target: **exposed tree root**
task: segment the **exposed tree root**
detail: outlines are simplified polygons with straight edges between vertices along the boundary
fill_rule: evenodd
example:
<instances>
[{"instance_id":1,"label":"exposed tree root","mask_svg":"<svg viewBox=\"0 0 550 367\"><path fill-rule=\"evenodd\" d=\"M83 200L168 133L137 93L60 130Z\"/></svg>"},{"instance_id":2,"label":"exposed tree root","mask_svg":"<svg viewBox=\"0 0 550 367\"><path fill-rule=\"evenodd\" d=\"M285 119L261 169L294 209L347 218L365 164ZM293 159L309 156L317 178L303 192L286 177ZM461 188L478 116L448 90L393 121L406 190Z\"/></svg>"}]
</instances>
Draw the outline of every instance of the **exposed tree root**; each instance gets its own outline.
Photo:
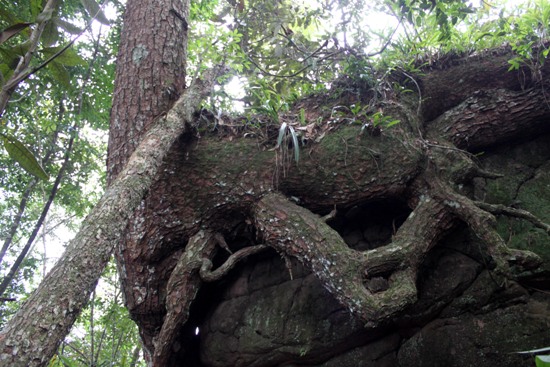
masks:
<instances>
[{"instance_id":1,"label":"exposed tree root","mask_svg":"<svg viewBox=\"0 0 550 367\"><path fill-rule=\"evenodd\" d=\"M509 263L513 262L524 270L532 269L540 265L540 257L528 251L510 250L494 229L495 219L491 213L481 209L479 204L455 192L434 175L428 180L424 178L418 192L416 207L394 236L391 244L372 250L361 252L349 248L338 234L325 223L323 219L276 193L267 194L257 205L254 216L256 224L266 244L274 248L285 256L294 257L313 272L340 303L362 318L368 327L375 327L397 314L417 300L416 279L418 271L426 255L451 228L461 221L467 224L486 245L488 254L494 264L493 275L498 277L501 287L511 275ZM516 216L520 214L525 217L525 213L511 210ZM494 210L494 206L484 206Z\"/></svg>"},{"instance_id":2,"label":"exposed tree root","mask_svg":"<svg viewBox=\"0 0 550 367\"><path fill-rule=\"evenodd\" d=\"M255 213L256 224L266 243L287 256L295 257L315 274L340 303L359 316L365 321L367 327L375 327L403 310L416 300L417 290L415 286L417 270L425 254L431 249L454 222L454 216L445 210L445 206L428 197L423 198L397 233L390 245L364 252L360 252L349 248L337 232L324 223L323 219L303 208L298 206L279 194L267 194L258 204ZM379 283L386 283L381 288Z\"/></svg>"},{"instance_id":3,"label":"exposed tree root","mask_svg":"<svg viewBox=\"0 0 550 367\"><path fill-rule=\"evenodd\" d=\"M450 211L467 224L474 234L484 242L487 247L487 251L496 265L494 270L497 274L502 276L504 281L512 276L510 269L510 263L514 263L520 271L531 270L537 267L541 264L541 260L539 256L532 252L523 250L511 249L507 247L504 241L497 232L495 228L496 222L496 218L488 211L480 208L484 206L488 208L493 207L489 204L480 206L472 200L462 195L456 193L449 188L445 189L444 185L440 183L440 189L439 194L445 202Z\"/></svg>"},{"instance_id":4,"label":"exposed tree root","mask_svg":"<svg viewBox=\"0 0 550 367\"><path fill-rule=\"evenodd\" d=\"M220 267L213 271L211 270L213 266L212 261L208 258L204 257L202 260L202 265L200 269L200 276L202 280L206 282L210 282L215 281L221 279L225 275L241 260L251 255L252 255L260 252L270 247L262 245L253 246L244 248L231 255Z\"/></svg>"},{"instance_id":5,"label":"exposed tree root","mask_svg":"<svg viewBox=\"0 0 550 367\"><path fill-rule=\"evenodd\" d=\"M203 281L214 281L219 279L235 266L238 261L264 250L268 247L261 245L244 248L231 255L226 262L215 271L211 271L212 267L211 257L215 256L217 245L230 252L228 245L221 234L202 230L191 238L173 270L167 284L166 308L167 312L160 332L154 341L153 366L165 366L171 353L171 348L180 329L189 319L190 306L195 299Z\"/></svg>"},{"instance_id":6,"label":"exposed tree root","mask_svg":"<svg viewBox=\"0 0 550 367\"><path fill-rule=\"evenodd\" d=\"M190 239L185 250L179 259L169 278L167 285L166 308L167 312L160 332L154 341L155 350L153 356L153 366L161 366L165 365L170 354L172 345L181 327L189 319L189 309L197 294L202 283L199 272L203 262L202 258L211 258L215 253L217 243L216 234L211 232L201 231Z\"/></svg>"},{"instance_id":7,"label":"exposed tree root","mask_svg":"<svg viewBox=\"0 0 550 367\"><path fill-rule=\"evenodd\" d=\"M550 224L545 223L535 216L529 212L521 209L514 208L507 206L499 204L491 204L478 201L474 201L475 205L495 215L505 215L518 218L524 219L530 222L535 226L544 230L545 232L550 234Z\"/></svg>"},{"instance_id":8,"label":"exposed tree root","mask_svg":"<svg viewBox=\"0 0 550 367\"><path fill-rule=\"evenodd\" d=\"M283 194L268 192L256 202L251 212L258 235L265 244L244 248L232 254L221 233L202 231L191 238L183 254L172 272L167 285L166 314L161 331L155 339L153 365L161 366L166 363L179 330L188 320L190 307L202 283L220 280L240 260L271 247L278 251L284 259L295 258L314 273L331 294L345 307L364 321L366 327L377 327L398 315L417 300L417 275L427 254L446 234L460 222L465 223L486 246L487 260L485 264L497 284L503 288L513 276L510 264L520 271L535 269L540 265L540 258L532 252L509 249L494 228L496 220L493 214L504 214L526 219L548 232L549 226L525 211L502 206L476 202L456 192L453 188L460 182L467 182L477 176L496 179L499 175L479 169L467 153L456 150L440 150L429 153L430 165L410 183L408 203L415 208L394 235L390 244L363 252L349 248L340 235L326 223L336 212L321 217L289 200ZM223 265L212 271L212 260L218 245L231 254Z\"/></svg>"},{"instance_id":9,"label":"exposed tree root","mask_svg":"<svg viewBox=\"0 0 550 367\"><path fill-rule=\"evenodd\" d=\"M383 103L384 114L401 120L400 124L377 135L362 134L359 126L329 122L316 124L318 136L308 140L299 166L293 166L280 177L276 188L281 193L273 193L274 154L255 140L234 132L228 135L203 135L201 143L191 146L186 135L174 146L164 168L134 218L129 221L127 240L117 259L127 270L123 277L127 305L140 328L146 348L154 352L154 364L161 366L170 353L178 332L189 319L189 308L203 282L220 279L240 259L269 247L278 251L290 270L289 259L295 258L311 271L342 305L360 317L368 327L376 327L395 317L417 300L418 273L432 249L453 229L462 224L479 237L483 263L497 284L503 286L519 272L536 268L541 260L532 252L509 249L495 230L495 215L507 215L525 219L549 233L549 225L521 210L473 201L467 195L474 177L493 179L503 176L478 167L476 153L513 140L547 133L550 112L539 89L520 90L516 74L502 72L508 68L507 57L501 57L495 70L495 60L472 67L468 60L462 67L432 72L422 78L422 115L415 114L416 105L409 105L406 99ZM326 213L336 206L345 210L374 203L383 205L396 200L406 203L412 211L400 227L393 226L391 241L384 237L384 246L364 251L349 248L340 235L315 213ZM221 233L229 235L240 225L251 228L246 237L258 236L264 245L246 248L232 254ZM218 245L231 254L223 265L213 271L211 261ZM183 254L175 267L173 255L176 251ZM205 231L195 235L200 228L211 228L211 232ZM164 308L168 313L160 321ZM357 101L343 100L342 105ZM166 288L166 305L162 296ZM338 214L337 221L346 216Z\"/></svg>"}]
</instances>

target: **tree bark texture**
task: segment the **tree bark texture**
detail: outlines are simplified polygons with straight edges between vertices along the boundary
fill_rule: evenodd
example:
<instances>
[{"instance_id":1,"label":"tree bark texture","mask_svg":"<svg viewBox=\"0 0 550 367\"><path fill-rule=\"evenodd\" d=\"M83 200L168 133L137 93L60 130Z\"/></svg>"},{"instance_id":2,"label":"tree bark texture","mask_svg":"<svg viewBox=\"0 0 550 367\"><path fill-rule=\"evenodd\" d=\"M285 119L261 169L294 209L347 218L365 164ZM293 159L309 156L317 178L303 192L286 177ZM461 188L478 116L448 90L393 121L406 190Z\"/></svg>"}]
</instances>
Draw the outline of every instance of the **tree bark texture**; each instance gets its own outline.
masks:
<instances>
[{"instance_id":1,"label":"tree bark texture","mask_svg":"<svg viewBox=\"0 0 550 367\"><path fill-rule=\"evenodd\" d=\"M517 272L532 270L540 264L538 256L530 252L509 249L495 230L495 215L504 210L474 201L463 185L478 177L490 179L498 176L479 167L473 154L511 140L550 132L547 121L550 111L544 100L547 86L537 84L527 88L516 73L503 70L508 56L499 55L496 59L479 57L455 61L444 68L435 68L419 80L423 102L420 115L415 114L419 107L397 100L383 104L385 114L401 120L401 124L373 135L357 126L331 121L327 114L318 126L317 141L311 140L302 147L300 163L281 163L282 149L274 150L275 140L258 137L269 128L247 131L221 126L218 133L187 132L171 150L159 176L127 227L116 255L122 270L121 278L129 311L138 324L145 347L154 366L178 365L177 357L187 345L176 335L186 325L199 282L196 271L201 261L182 272L182 265L197 253L193 244L197 235L206 232L219 234L232 252L263 245L272 248L285 259L295 259L312 272L341 305L361 320L366 328L374 329L391 321L416 302L418 271L426 256L447 233L461 225L466 225L483 243L488 270L499 287L507 288ZM360 251L348 247L337 232L320 217L332 210L345 211L359 204L392 201L404 203L410 210L408 216L395 225L393 236L384 246ZM223 267L230 257L225 251L215 252L203 252L203 262ZM175 278L182 284L195 284L189 291L172 285ZM448 88L450 78L461 85L456 89ZM293 114L280 116L292 124ZM341 101L324 100L326 104L340 105ZM537 218L525 215L525 219L537 224ZM489 72L498 78L487 82ZM509 210L506 215L524 215ZM549 228L538 221L539 228Z\"/></svg>"},{"instance_id":2,"label":"tree bark texture","mask_svg":"<svg viewBox=\"0 0 550 367\"><path fill-rule=\"evenodd\" d=\"M84 222L76 237L70 242L64 255L18 312L0 332L0 366L45 366L56 352L60 343L69 331L79 313L85 305L112 253L113 249L120 241L121 235L131 215L139 205L157 175L167 152L174 142L186 129L197 106L211 90L215 74L213 70L207 82L197 81L186 91L164 118L160 118L143 137L118 177L114 180L98 203Z\"/></svg>"},{"instance_id":3,"label":"tree bark texture","mask_svg":"<svg viewBox=\"0 0 550 367\"><path fill-rule=\"evenodd\" d=\"M125 25L122 32L114 100L111 121L109 157L109 188L83 224L81 230L69 245L64 256L46 277L37 290L0 333L0 366L39 366L47 364L88 299L113 251L131 214L138 206L151 184L169 148L186 128L196 107L211 89L215 71L210 72L210 79L203 83L199 81L183 94L188 11L189 5L188 1L172 2L128 1Z\"/></svg>"},{"instance_id":4,"label":"tree bark texture","mask_svg":"<svg viewBox=\"0 0 550 367\"><path fill-rule=\"evenodd\" d=\"M116 76L111 117L108 153L108 181L111 182L119 173L144 134L155 120L167 113L184 89L185 83L185 76L189 4L187 0L167 1L129 0L126 5L123 27L117 59Z\"/></svg>"}]
</instances>

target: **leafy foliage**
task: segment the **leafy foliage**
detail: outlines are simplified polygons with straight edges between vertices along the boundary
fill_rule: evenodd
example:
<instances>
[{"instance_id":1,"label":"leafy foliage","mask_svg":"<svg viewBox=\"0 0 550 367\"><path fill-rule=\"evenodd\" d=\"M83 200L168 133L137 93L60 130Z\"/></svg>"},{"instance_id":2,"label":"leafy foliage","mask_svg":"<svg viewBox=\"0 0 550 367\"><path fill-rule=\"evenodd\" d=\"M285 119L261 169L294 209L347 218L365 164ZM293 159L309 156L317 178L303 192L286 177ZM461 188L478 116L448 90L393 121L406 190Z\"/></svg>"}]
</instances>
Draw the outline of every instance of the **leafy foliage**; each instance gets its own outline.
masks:
<instances>
[{"instance_id":1,"label":"leafy foliage","mask_svg":"<svg viewBox=\"0 0 550 367\"><path fill-rule=\"evenodd\" d=\"M106 131L108 126L114 66L120 24L113 24L108 35L100 26L88 31L85 41L73 42L83 34L94 17L104 24L110 23L95 0L65 2L51 14L42 12L42 1L28 0L28 6L11 3L2 5L0 9L0 26L5 30L0 36L0 65L1 81L5 91L18 72L22 75L16 89L9 90L10 101L3 112L2 140L6 149L0 152L0 187L1 193L0 234L2 249L0 256L0 272L9 282L0 304L0 324L4 323L39 280L46 270L46 246L43 253L33 252L27 255L23 246L34 227L42 225L41 237L49 236L48 232L60 225L67 227L75 226L97 200L105 183L103 164L106 147ZM72 365L136 365L140 351L136 328L121 303L119 289L113 281L114 271L111 267L107 275L109 294L95 296L75 332L84 331L84 337L68 339L51 365L65 366ZM17 69L40 22L46 23L31 62L25 70ZM47 201L52 199L55 194L55 209L44 223L36 222ZM14 258L22 256L22 261L11 279L6 276L14 270ZM37 181L34 176L45 179L49 176L60 180L57 189L53 181ZM110 1L120 11L122 6L118 1ZM18 160L20 166L14 165L10 159Z\"/></svg>"},{"instance_id":2,"label":"leafy foliage","mask_svg":"<svg viewBox=\"0 0 550 367\"><path fill-rule=\"evenodd\" d=\"M511 19L509 26L510 32L515 39L510 40L512 48L517 56L509 61L510 65L510 70L515 70L519 69L521 65L526 65L540 82L542 78L540 69L544 64L549 55L550 49L548 45L548 41L550 22L550 2L539 0L534 3L535 6L527 9L521 16L517 16Z\"/></svg>"},{"instance_id":3,"label":"leafy foliage","mask_svg":"<svg viewBox=\"0 0 550 367\"><path fill-rule=\"evenodd\" d=\"M370 2L358 0L297 1L284 0L200 0L191 2L188 76L193 79L213 64L224 63L231 71L220 79L219 89L210 101L215 109L233 110L238 101L249 114L264 114L280 126L277 146L283 174L288 160L299 160L299 136L295 128L281 117L298 98L320 91L357 93L368 90L371 100L342 106L327 106L333 110L345 111L345 118L372 133L397 124L398 120L382 114L379 103L392 94L417 92L414 77L424 68L450 55L469 55L495 46L508 45L516 55L510 61L510 69L528 68L536 77L549 54L550 1L536 0L516 8L507 8L482 2L477 7L468 2L457 0L381 0ZM56 212L62 215L50 228L66 221L68 228L77 224L97 199L105 182L103 164L106 147L105 141L114 75L114 65L121 19L111 25L106 36L104 27L110 23L102 9L105 4L120 10L124 7L119 1L67 0L50 12L43 12L45 1L29 0L18 2L0 0L0 83L9 93L9 102L2 112L3 125L0 133L5 149L0 151L0 274L5 275L31 232L53 188L53 178L60 174L67 150L71 147L66 169L55 197ZM68 339L51 366L109 364L124 366L131 362L138 342L135 329L122 306L118 289L112 278L114 269L107 272L111 294L96 294L75 331L83 334ZM0 302L0 324L15 311L34 281L46 255L35 252L28 255L3 296L18 302ZM33 45L32 33L42 24L43 28L28 68L17 69ZM235 97L227 86L237 78L242 82L243 95ZM387 18L387 27L379 30L369 16ZM297 119L301 125L307 124L303 109ZM409 83L395 83L397 74Z\"/></svg>"},{"instance_id":4,"label":"leafy foliage","mask_svg":"<svg viewBox=\"0 0 550 367\"><path fill-rule=\"evenodd\" d=\"M192 30L189 59L191 68L198 73L208 65L223 62L232 69L227 81L235 74L244 81L245 97L239 101L252 112L266 112L274 117L273 107L287 105L301 96L335 87L335 81L350 80L356 86L363 84L363 89L376 91L376 96L383 98L386 91L402 88L391 83L389 78L397 73L411 79L424 67L450 55L468 55L508 43L518 56L510 60L512 69L526 64L535 74L550 52L544 42L548 38L549 13L547 0L538 0L519 7L506 7L482 2L476 7L472 3L458 0L428 1L409 0L366 2L357 0L312 2L250 0L224 3L216 1L194 2L192 10L192 20L197 24ZM223 88L214 104L216 108L231 109L234 103ZM369 23L377 17L383 17L390 26L381 30ZM272 96L274 92L279 99L278 103Z\"/></svg>"},{"instance_id":5,"label":"leafy foliage","mask_svg":"<svg viewBox=\"0 0 550 367\"><path fill-rule=\"evenodd\" d=\"M288 123L283 123L280 127L278 136L277 140L277 144L276 148L279 149L286 150L290 140L294 153L294 158L295 162L299 162L300 152L298 138L295 130L292 126L287 124Z\"/></svg>"},{"instance_id":6,"label":"leafy foliage","mask_svg":"<svg viewBox=\"0 0 550 367\"><path fill-rule=\"evenodd\" d=\"M55 211L64 213L58 222L47 220L40 235L47 236L50 228L65 222L69 226L76 224L75 219L83 217L97 199L103 185L90 186L89 181L104 182L102 164L106 144L105 139L108 122L114 67L113 59L115 50L112 45L116 43L116 33L106 36L105 31L89 33L88 40L66 48L71 42L72 33L64 29L83 31L76 25L70 28L69 24L84 24L91 19L78 1L68 1L50 17L30 65L23 73L29 76L8 93L10 99L3 113L1 135L4 149L0 150L0 205L4 210L0 214L0 271L5 280L10 269L17 271L3 297L9 299L0 306L1 323L15 309L33 283L31 279L47 254L30 254L17 269L13 269L15 259L23 254L22 250L56 184L47 177L61 178L56 191ZM4 31L3 42L0 46L0 67L4 93L21 60L25 46L40 21L42 2L30 0L27 5L1 2L0 24ZM100 44L110 37L110 43ZM66 218L74 218L71 225ZM87 97L97 93L97 98ZM20 165L13 164L15 159Z\"/></svg>"},{"instance_id":7,"label":"leafy foliage","mask_svg":"<svg viewBox=\"0 0 550 367\"><path fill-rule=\"evenodd\" d=\"M0 137L2 138L5 148L10 157L17 161L22 167L24 169L38 178L44 180L48 180L48 175L36 159L30 150L23 144L13 136L7 133L0 133Z\"/></svg>"}]
</instances>

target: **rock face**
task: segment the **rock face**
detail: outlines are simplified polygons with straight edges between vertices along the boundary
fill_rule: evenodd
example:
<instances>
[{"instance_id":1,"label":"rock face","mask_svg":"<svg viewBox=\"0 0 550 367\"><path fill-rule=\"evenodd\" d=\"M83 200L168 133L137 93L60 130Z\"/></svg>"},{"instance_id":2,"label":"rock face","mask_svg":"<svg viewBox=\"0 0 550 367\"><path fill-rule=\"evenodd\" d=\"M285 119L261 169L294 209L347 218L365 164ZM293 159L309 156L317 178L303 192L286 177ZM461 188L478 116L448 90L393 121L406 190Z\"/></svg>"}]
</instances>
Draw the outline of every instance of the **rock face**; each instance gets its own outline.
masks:
<instances>
[{"instance_id":1,"label":"rock face","mask_svg":"<svg viewBox=\"0 0 550 367\"><path fill-rule=\"evenodd\" d=\"M190 366L321 366L325 367L384 366L534 366L533 358L512 352L550 346L550 295L544 291L550 289L550 244L542 231L519 219L498 218L499 233L512 247L536 251L545 261L546 266L536 272L519 274L516 283L510 284L504 292L491 275L492 263L483 256L482 245L465 227L456 229L446 235L425 259L418 280L419 300L398 319L375 329L368 329L345 309L321 286L320 282L297 263L287 261L273 251L256 257L235 269L229 278L199 293L198 304L191 312L190 324L198 326L198 337L193 337L198 348L185 352ZM505 176L494 180L476 179L474 186L462 188L471 196L491 203L511 205L528 210L546 222L550 222L550 136L546 135L527 142L511 144L482 154L479 158L486 169ZM409 213L405 204L397 202L391 205L383 204L353 208L329 222L342 236L349 246L359 250L372 249L386 244ZM365 285L373 290L384 288L384 278L374 279Z\"/></svg>"}]
</instances>

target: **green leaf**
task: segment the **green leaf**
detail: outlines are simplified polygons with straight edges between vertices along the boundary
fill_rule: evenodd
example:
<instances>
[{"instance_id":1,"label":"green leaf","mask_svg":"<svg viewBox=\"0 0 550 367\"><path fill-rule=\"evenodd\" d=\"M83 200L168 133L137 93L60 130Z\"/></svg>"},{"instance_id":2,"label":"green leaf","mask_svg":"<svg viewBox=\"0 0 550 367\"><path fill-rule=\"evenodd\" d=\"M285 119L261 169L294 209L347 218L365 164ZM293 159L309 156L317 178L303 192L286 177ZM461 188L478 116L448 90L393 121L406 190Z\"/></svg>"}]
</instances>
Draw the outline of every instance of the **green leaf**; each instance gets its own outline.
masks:
<instances>
[{"instance_id":1,"label":"green leaf","mask_svg":"<svg viewBox=\"0 0 550 367\"><path fill-rule=\"evenodd\" d=\"M286 132L287 127L287 123L285 122L284 121L279 130L279 132L277 142L277 147L280 147L281 145Z\"/></svg>"},{"instance_id":2,"label":"green leaf","mask_svg":"<svg viewBox=\"0 0 550 367\"><path fill-rule=\"evenodd\" d=\"M550 367L550 355L537 355L535 358L536 366L539 367Z\"/></svg>"},{"instance_id":3,"label":"green leaf","mask_svg":"<svg viewBox=\"0 0 550 367\"><path fill-rule=\"evenodd\" d=\"M82 29L71 23L58 18L53 18L53 23L57 26L61 28L65 31L69 33L74 35L82 33Z\"/></svg>"},{"instance_id":4,"label":"green leaf","mask_svg":"<svg viewBox=\"0 0 550 367\"><path fill-rule=\"evenodd\" d=\"M306 125L306 119L305 112L304 108L300 108L299 115L299 120L301 125Z\"/></svg>"},{"instance_id":5,"label":"green leaf","mask_svg":"<svg viewBox=\"0 0 550 367\"><path fill-rule=\"evenodd\" d=\"M0 8L0 19L2 19L6 21L6 23L10 24L18 22L17 21L17 15L12 13L6 8L3 6L1 7Z\"/></svg>"},{"instance_id":6,"label":"green leaf","mask_svg":"<svg viewBox=\"0 0 550 367\"><path fill-rule=\"evenodd\" d=\"M33 19L37 17L40 12L42 8L42 0L30 0L30 6L31 14Z\"/></svg>"},{"instance_id":7,"label":"green leaf","mask_svg":"<svg viewBox=\"0 0 550 367\"><path fill-rule=\"evenodd\" d=\"M520 67L520 65L521 59L516 57L516 58L509 60L508 59L508 64L509 62L510 66L508 69L508 71L518 70Z\"/></svg>"},{"instance_id":8,"label":"green leaf","mask_svg":"<svg viewBox=\"0 0 550 367\"><path fill-rule=\"evenodd\" d=\"M400 120L390 120L390 121L386 123L386 127L388 128L400 123Z\"/></svg>"},{"instance_id":9,"label":"green leaf","mask_svg":"<svg viewBox=\"0 0 550 367\"><path fill-rule=\"evenodd\" d=\"M54 79L56 80L62 85L68 89L72 88L70 81L71 79L69 74L67 70L63 65L59 63L54 60L54 61L50 63L46 66L47 68L51 73Z\"/></svg>"},{"instance_id":10,"label":"green leaf","mask_svg":"<svg viewBox=\"0 0 550 367\"><path fill-rule=\"evenodd\" d=\"M494 35L490 32L486 32L484 33L483 33L476 38L474 42L476 43L478 42L485 37L489 36L493 36Z\"/></svg>"},{"instance_id":11,"label":"green leaf","mask_svg":"<svg viewBox=\"0 0 550 367\"><path fill-rule=\"evenodd\" d=\"M28 40L19 44L15 45L7 50L6 51L12 55L9 56L13 57L18 56L24 56L28 51L30 47L30 43Z\"/></svg>"},{"instance_id":12,"label":"green leaf","mask_svg":"<svg viewBox=\"0 0 550 367\"><path fill-rule=\"evenodd\" d=\"M106 25L110 25L110 23L101 9L98 3L94 0L81 0L81 2L86 11L90 17L94 18L100 22L101 23Z\"/></svg>"},{"instance_id":13,"label":"green leaf","mask_svg":"<svg viewBox=\"0 0 550 367\"><path fill-rule=\"evenodd\" d=\"M42 43L46 46L50 46L56 43L60 38L60 34L57 26L52 22L48 22L44 28L44 30L41 36Z\"/></svg>"},{"instance_id":14,"label":"green leaf","mask_svg":"<svg viewBox=\"0 0 550 367\"><path fill-rule=\"evenodd\" d=\"M7 64L6 63L2 63L1 65L0 63L0 74L1 74L3 79L2 82L2 86L4 82L4 81L10 78L13 73L13 69Z\"/></svg>"},{"instance_id":15,"label":"green leaf","mask_svg":"<svg viewBox=\"0 0 550 367\"><path fill-rule=\"evenodd\" d=\"M299 148L299 144L298 140L297 135L294 128L292 126L288 126L288 127L293 141L294 153L296 164L299 160L300 153Z\"/></svg>"},{"instance_id":16,"label":"green leaf","mask_svg":"<svg viewBox=\"0 0 550 367\"><path fill-rule=\"evenodd\" d=\"M68 48L60 54L55 57L55 62L65 66L71 66L86 65L86 62L78 54L74 49ZM46 57L50 57L54 55L63 49L63 46L53 47L45 48L41 50Z\"/></svg>"},{"instance_id":17,"label":"green leaf","mask_svg":"<svg viewBox=\"0 0 550 367\"><path fill-rule=\"evenodd\" d=\"M20 32L28 27L34 23L17 23L5 29L1 32L0 33L0 44L4 43L6 41Z\"/></svg>"},{"instance_id":18,"label":"green leaf","mask_svg":"<svg viewBox=\"0 0 550 367\"><path fill-rule=\"evenodd\" d=\"M4 146L10 157L18 162L24 170L40 179L47 181L49 177L48 175L41 166L31 151L22 143L14 137L10 135L4 133L0 133L0 135L3 139Z\"/></svg>"},{"instance_id":19,"label":"green leaf","mask_svg":"<svg viewBox=\"0 0 550 367\"><path fill-rule=\"evenodd\" d=\"M0 48L0 60L2 60L2 65L6 65L1 67L5 78L8 78L6 71L12 71L16 68L20 58L20 56L14 48Z\"/></svg>"}]
</instances>

